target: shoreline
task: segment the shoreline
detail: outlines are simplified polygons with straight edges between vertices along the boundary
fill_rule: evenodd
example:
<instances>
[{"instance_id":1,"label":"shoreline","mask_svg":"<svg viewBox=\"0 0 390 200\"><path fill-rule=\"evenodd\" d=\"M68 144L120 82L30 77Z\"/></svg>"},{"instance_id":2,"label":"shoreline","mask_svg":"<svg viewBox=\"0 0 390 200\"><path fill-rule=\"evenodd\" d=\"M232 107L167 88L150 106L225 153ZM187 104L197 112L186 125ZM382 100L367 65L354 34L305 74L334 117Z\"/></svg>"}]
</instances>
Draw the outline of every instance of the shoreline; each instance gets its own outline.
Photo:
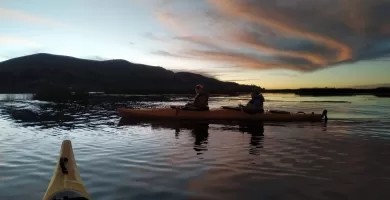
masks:
<instances>
[{"instance_id":1,"label":"shoreline","mask_svg":"<svg viewBox=\"0 0 390 200\"><path fill-rule=\"evenodd\" d=\"M156 90L154 91L150 90L140 91L141 90L133 91L102 92L73 91L69 90L47 90L49 91L33 92L0 92L0 94L6 95L29 94L41 96L47 98L75 97L76 96L84 98L99 97L107 97L111 96L113 97L138 96L153 96L186 95L195 95L192 91L187 90L185 91L181 90L177 91ZM269 89L271 90L262 89L260 93L269 94L293 94L299 96L326 97L339 96L351 96L370 95L378 97L390 97L390 88L357 89L349 88L302 88L300 89ZM247 95L251 93L250 91L231 92L211 90L209 92L210 96L228 96L232 97L237 96Z\"/></svg>"}]
</instances>

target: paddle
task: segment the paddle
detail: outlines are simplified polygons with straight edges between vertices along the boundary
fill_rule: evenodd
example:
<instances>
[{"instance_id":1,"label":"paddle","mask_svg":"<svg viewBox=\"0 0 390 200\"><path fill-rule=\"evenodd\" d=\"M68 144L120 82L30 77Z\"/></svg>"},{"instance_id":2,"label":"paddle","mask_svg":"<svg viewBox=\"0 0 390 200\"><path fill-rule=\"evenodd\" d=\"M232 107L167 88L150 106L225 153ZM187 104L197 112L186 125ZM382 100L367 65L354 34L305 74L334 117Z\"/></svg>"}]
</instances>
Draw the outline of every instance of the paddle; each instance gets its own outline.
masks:
<instances>
[{"instance_id":1,"label":"paddle","mask_svg":"<svg viewBox=\"0 0 390 200\"><path fill-rule=\"evenodd\" d=\"M179 112L180 110L191 111L209 111L209 107L205 108L206 109L201 109L193 107L179 106L170 106L171 109L176 109L176 112Z\"/></svg>"},{"instance_id":2,"label":"paddle","mask_svg":"<svg viewBox=\"0 0 390 200\"><path fill-rule=\"evenodd\" d=\"M242 107L227 106L221 106L222 109L232 110L241 111L243 110L241 109Z\"/></svg>"}]
</instances>

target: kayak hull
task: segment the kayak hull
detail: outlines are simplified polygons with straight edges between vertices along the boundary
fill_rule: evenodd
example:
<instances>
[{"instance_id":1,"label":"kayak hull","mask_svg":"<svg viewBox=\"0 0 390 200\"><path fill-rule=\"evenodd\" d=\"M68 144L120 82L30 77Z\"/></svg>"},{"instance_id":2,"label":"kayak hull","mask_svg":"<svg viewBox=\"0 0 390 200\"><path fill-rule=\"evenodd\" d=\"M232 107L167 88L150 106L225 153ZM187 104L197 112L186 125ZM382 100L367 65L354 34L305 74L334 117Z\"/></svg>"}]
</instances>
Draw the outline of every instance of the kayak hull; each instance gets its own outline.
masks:
<instances>
[{"instance_id":1,"label":"kayak hull","mask_svg":"<svg viewBox=\"0 0 390 200\"><path fill-rule=\"evenodd\" d=\"M83 183L78 170L74 156L71 141L65 140L62 144L60 154L52 178L50 182L47 190L42 200L49 200L55 197L62 197L66 196L71 197L83 197L86 199L90 199L89 195ZM66 169L66 173L64 173L62 165ZM66 162L64 161L66 157Z\"/></svg>"},{"instance_id":2,"label":"kayak hull","mask_svg":"<svg viewBox=\"0 0 390 200\"><path fill-rule=\"evenodd\" d=\"M163 119L186 120L226 120L249 121L322 121L325 116L324 114L290 114L268 113L264 113L250 114L243 112L233 110L221 109L215 109L207 111L189 111L177 109L138 109L140 110L132 109L121 108L117 110L122 118L137 119Z\"/></svg>"}]
</instances>

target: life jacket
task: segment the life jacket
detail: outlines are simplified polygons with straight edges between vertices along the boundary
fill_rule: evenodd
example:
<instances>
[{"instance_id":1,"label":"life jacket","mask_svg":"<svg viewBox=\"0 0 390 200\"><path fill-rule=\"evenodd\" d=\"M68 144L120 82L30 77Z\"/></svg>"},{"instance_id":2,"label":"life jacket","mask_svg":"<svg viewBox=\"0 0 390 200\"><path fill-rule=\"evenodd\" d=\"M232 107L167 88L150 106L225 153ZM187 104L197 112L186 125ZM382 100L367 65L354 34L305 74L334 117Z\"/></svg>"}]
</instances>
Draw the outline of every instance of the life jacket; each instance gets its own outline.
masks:
<instances>
[{"instance_id":1,"label":"life jacket","mask_svg":"<svg viewBox=\"0 0 390 200\"><path fill-rule=\"evenodd\" d=\"M258 110L263 109L263 102L265 101L263 96L260 94L261 95L257 95L248 102L248 104L250 104L253 109Z\"/></svg>"},{"instance_id":2,"label":"life jacket","mask_svg":"<svg viewBox=\"0 0 390 200\"><path fill-rule=\"evenodd\" d=\"M205 108L208 107L208 100L209 96L208 93L202 90L202 91L199 92L195 97L194 102L194 106L201 108ZM204 102L203 100L202 102L200 97L205 97L204 100L205 98Z\"/></svg>"}]
</instances>

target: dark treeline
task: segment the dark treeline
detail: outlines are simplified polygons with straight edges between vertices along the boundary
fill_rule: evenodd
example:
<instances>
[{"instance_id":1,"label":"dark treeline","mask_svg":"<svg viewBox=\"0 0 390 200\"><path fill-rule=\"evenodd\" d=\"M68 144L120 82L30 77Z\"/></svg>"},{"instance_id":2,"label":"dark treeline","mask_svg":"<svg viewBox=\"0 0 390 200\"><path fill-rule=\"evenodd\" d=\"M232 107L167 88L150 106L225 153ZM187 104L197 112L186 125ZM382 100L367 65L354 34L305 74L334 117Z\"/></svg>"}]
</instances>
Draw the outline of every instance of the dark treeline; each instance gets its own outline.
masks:
<instances>
[{"instance_id":1,"label":"dark treeline","mask_svg":"<svg viewBox=\"0 0 390 200\"><path fill-rule=\"evenodd\" d=\"M56 96L60 98L77 95L84 97L86 92L102 92L112 94L185 94L194 93L194 88L196 84L202 84L206 86L206 89L212 93L225 94L235 94L238 92L249 92L260 87L249 85L242 85L232 82L225 82L212 78L188 72L173 72L160 67L151 66L131 63L124 60L117 60L97 61L47 54L35 54L33 55L11 59L0 63L0 93L37 93L36 97L49 98Z\"/></svg>"},{"instance_id":2,"label":"dark treeline","mask_svg":"<svg viewBox=\"0 0 390 200\"><path fill-rule=\"evenodd\" d=\"M282 89L268 90L264 90L264 92L269 93L289 93L296 94L302 96L343 96L364 95L374 95L380 97L389 97L390 95L390 88L382 87L384 88L366 89L342 88L312 88L290 89Z\"/></svg>"},{"instance_id":3,"label":"dark treeline","mask_svg":"<svg viewBox=\"0 0 390 200\"><path fill-rule=\"evenodd\" d=\"M293 93L299 95L321 96L352 95L371 94L381 97L390 97L390 88L365 89L338 88L309 88L278 90L265 90L253 85L242 85L232 82L225 82L212 78L188 72L173 72L160 67L151 66L131 63L124 60L117 60L97 61L47 54L36 54L12 59L0 63L0 93L35 93L35 99L46 100L82 100L87 99L91 96L87 92L102 92L108 94L194 94L194 86L202 83L211 94L237 95L243 93L248 93L254 90L259 90L270 93Z\"/></svg>"}]
</instances>

